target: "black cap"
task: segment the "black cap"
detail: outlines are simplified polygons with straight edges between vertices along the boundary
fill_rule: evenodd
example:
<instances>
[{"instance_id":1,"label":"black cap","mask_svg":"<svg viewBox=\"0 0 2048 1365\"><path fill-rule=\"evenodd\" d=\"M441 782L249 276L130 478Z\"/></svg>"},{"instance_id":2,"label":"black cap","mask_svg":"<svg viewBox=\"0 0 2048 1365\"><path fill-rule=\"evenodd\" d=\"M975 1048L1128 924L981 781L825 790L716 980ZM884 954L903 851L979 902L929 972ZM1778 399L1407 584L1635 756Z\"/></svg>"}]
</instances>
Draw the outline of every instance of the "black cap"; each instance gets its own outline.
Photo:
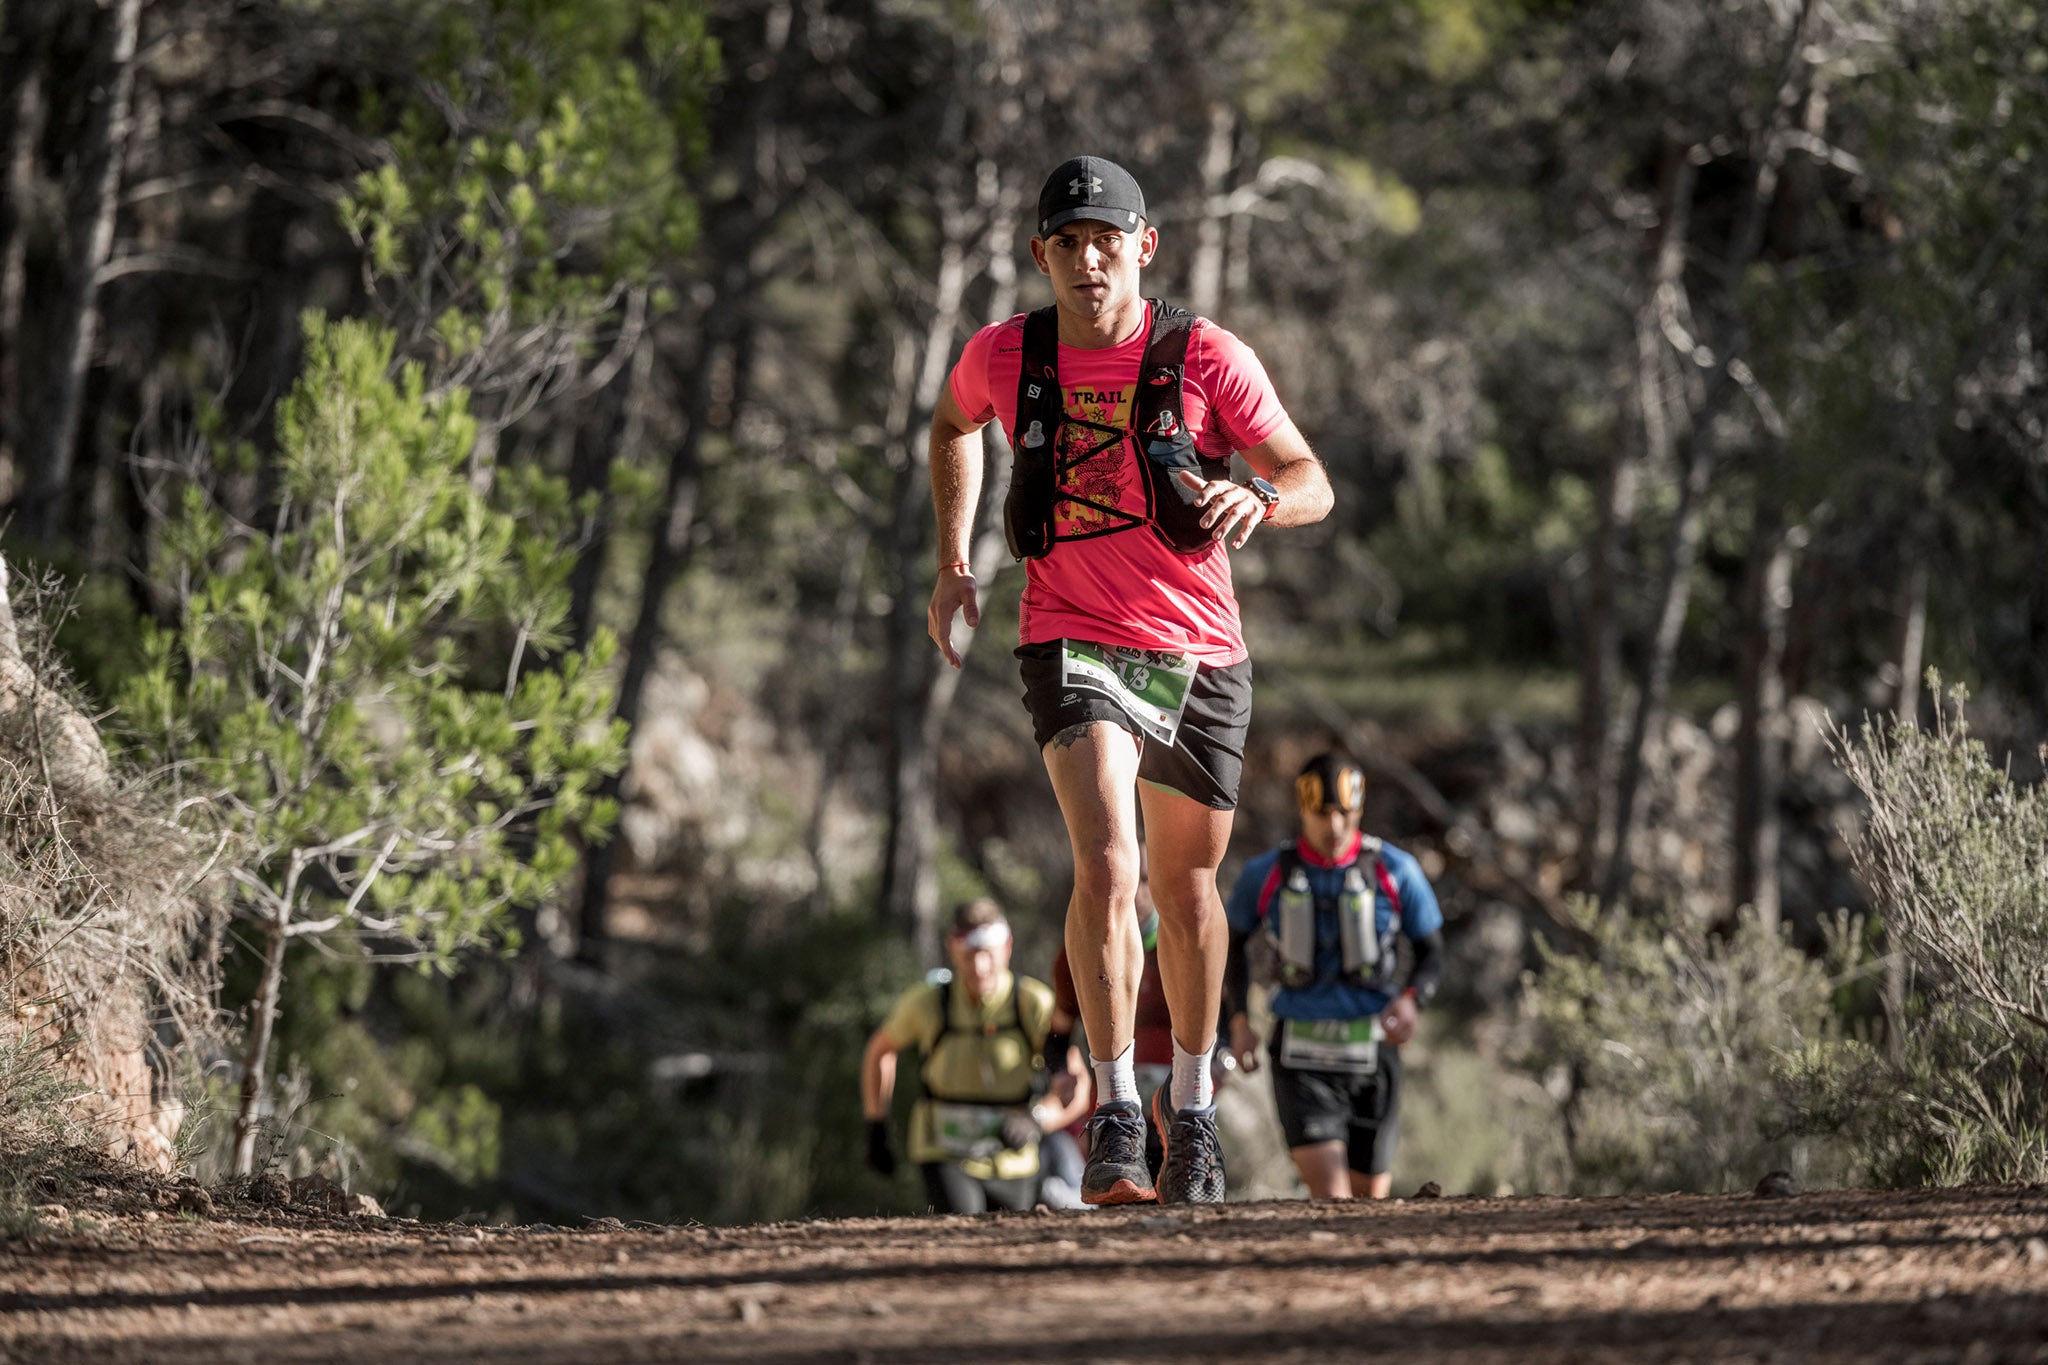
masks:
<instances>
[{"instance_id":1,"label":"black cap","mask_svg":"<svg viewBox=\"0 0 2048 1365\"><path fill-rule=\"evenodd\" d=\"M1304 814L1316 814L1332 804L1350 812L1362 809L1365 780L1362 768L1354 757L1340 750L1331 750L1314 756L1304 764L1296 780L1297 802Z\"/></svg>"},{"instance_id":2,"label":"black cap","mask_svg":"<svg viewBox=\"0 0 2048 1365\"><path fill-rule=\"evenodd\" d=\"M1045 237L1062 225L1078 219L1095 219L1125 230L1135 230L1146 216L1144 197L1135 179L1118 164L1102 158L1082 155L1062 163L1047 179L1038 198L1039 237Z\"/></svg>"}]
</instances>

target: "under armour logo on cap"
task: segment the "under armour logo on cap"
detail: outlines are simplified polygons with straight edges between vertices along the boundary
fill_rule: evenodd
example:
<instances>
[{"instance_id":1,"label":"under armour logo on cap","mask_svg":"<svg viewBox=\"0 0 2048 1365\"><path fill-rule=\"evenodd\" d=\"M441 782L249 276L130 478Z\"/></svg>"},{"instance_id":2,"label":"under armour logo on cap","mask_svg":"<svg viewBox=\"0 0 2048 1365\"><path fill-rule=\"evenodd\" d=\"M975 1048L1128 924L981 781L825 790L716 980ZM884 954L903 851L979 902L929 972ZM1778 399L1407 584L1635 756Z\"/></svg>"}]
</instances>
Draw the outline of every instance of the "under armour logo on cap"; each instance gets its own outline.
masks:
<instances>
[{"instance_id":1,"label":"under armour logo on cap","mask_svg":"<svg viewBox=\"0 0 2048 1365\"><path fill-rule=\"evenodd\" d=\"M1045 237L1067 223L1083 219L1098 221L1126 231L1136 230L1146 215L1145 200L1136 180L1118 164L1100 157L1084 156L1071 159L1054 170L1043 185L1038 200L1039 237Z\"/></svg>"}]
</instances>

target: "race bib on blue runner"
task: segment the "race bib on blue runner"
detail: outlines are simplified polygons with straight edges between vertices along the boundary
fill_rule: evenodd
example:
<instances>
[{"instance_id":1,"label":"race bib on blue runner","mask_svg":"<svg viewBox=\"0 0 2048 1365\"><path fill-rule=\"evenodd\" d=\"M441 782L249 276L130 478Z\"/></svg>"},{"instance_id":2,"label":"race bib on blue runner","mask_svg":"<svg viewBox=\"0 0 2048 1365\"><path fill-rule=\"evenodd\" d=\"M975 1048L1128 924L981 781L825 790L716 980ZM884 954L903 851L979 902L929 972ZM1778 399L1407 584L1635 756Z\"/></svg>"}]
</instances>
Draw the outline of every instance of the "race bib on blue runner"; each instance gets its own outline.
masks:
<instances>
[{"instance_id":1,"label":"race bib on blue runner","mask_svg":"<svg viewBox=\"0 0 2048 1365\"><path fill-rule=\"evenodd\" d=\"M1379 1045L1385 1034L1378 1017L1342 1020L1288 1020L1282 1032L1280 1058L1283 1064L1294 1069L1369 1075L1377 1072Z\"/></svg>"},{"instance_id":2,"label":"race bib on blue runner","mask_svg":"<svg viewBox=\"0 0 2048 1365\"><path fill-rule=\"evenodd\" d=\"M1185 655L1066 639L1062 641L1062 685L1090 690L1111 699L1150 737L1170 746L1174 743L1198 664Z\"/></svg>"}]
</instances>

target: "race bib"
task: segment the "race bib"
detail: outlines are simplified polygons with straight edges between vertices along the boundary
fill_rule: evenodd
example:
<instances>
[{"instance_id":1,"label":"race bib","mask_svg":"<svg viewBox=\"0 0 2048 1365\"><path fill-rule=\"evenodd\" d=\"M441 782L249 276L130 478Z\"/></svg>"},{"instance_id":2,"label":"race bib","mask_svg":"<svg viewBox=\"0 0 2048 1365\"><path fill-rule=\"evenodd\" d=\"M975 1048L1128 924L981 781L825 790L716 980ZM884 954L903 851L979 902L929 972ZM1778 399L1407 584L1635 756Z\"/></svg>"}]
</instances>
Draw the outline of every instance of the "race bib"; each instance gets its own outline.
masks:
<instances>
[{"instance_id":1,"label":"race bib","mask_svg":"<svg viewBox=\"0 0 2048 1365\"><path fill-rule=\"evenodd\" d=\"M1000 1106L933 1100L931 1104L935 1141L940 1148L955 1158L986 1158L1005 1149L999 1132L1009 1111Z\"/></svg>"},{"instance_id":2,"label":"race bib","mask_svg":"<svg viewBox=\"0 0 2048 1365\"><path fill-rule=\"evenodd\" d=\"M1385 1034L1378 1017L1343 1020L1287 1020L1281 1035L1280 1061L1289 1068L1363 1075L1375 1074L1378 1068L1379 1045Z\"/></svg>"},{"instance_id":3,"label":"race bib","mask_svg":"<svg viewBox=\"0 0 2048 1365\"><path fill-rule=\"evenodd\" d=\"M1062 641L1062 685L1089 690L1111 698L1138 726L1143 733L1169 746L1174 743L1198 664L1185 655L1067 639Z\"/></svg>"}]
</instances>

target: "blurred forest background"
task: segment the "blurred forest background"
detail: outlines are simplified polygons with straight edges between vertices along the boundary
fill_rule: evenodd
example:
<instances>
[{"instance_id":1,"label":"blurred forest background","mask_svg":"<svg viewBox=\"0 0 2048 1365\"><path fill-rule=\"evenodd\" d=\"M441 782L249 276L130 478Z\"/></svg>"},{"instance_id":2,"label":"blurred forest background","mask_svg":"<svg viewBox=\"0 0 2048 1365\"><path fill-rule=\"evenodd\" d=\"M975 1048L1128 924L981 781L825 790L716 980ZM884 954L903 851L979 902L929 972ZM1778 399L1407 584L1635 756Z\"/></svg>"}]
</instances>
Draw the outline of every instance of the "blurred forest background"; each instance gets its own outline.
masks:
<instances>
[{"instance_id":1,"label":"blurred forest background","mask_svg":"<svg viewBox=\"0 0 2048 1365\"><path fill-rule=\"evenodd\" d=\"M2026 0L399 0L0 0L0 552L12 570L4 944L31 963L136 887L154 888L175 931L122 939L140 964L158 1126L202 1174L319 1171L426 1216L738 1220L914 1206L914 1191L861 1170L856 1058L891 996L937 960L937 922L955 898L993 893L1020 923L1019 968L1047 972L1068 884L1066 843L1026 725L1009 650L1021 577L987 515L974 554L991 606L962 674L944 670L923 623L934 567L923 432L951 362L975 327L1046 300L1025 247L1039 179L1066 155L1111 155L1140 177L1163 241L1146 289L1216 317L1255 346L1339 490L1325 524L1255 539L1235 567L1260 683L1235 866L1290 832L1293 766L1337 739L1374 772L1367 825L1422 856L1446 906L1453 970L1414 1056L1399 1183L1436 1177L1448 1190L1738 1188L1775 1165L1814 1180L2048 1179L2048 830L2037 751L2048 701L2048 380L2034 328L2048 320L2048 45ZM96 722L112 761L54 774L21 729L39 687ZM1289 1188L1248 1083L1230 1133L1241 1193ZM27 1085L39 1028L19 1027L6 1103L59 1093ZM9 1006L24 1021L62 973L14 974ZM116 812L160 839L66 841Z\"/></svg>"}]
</instances>

